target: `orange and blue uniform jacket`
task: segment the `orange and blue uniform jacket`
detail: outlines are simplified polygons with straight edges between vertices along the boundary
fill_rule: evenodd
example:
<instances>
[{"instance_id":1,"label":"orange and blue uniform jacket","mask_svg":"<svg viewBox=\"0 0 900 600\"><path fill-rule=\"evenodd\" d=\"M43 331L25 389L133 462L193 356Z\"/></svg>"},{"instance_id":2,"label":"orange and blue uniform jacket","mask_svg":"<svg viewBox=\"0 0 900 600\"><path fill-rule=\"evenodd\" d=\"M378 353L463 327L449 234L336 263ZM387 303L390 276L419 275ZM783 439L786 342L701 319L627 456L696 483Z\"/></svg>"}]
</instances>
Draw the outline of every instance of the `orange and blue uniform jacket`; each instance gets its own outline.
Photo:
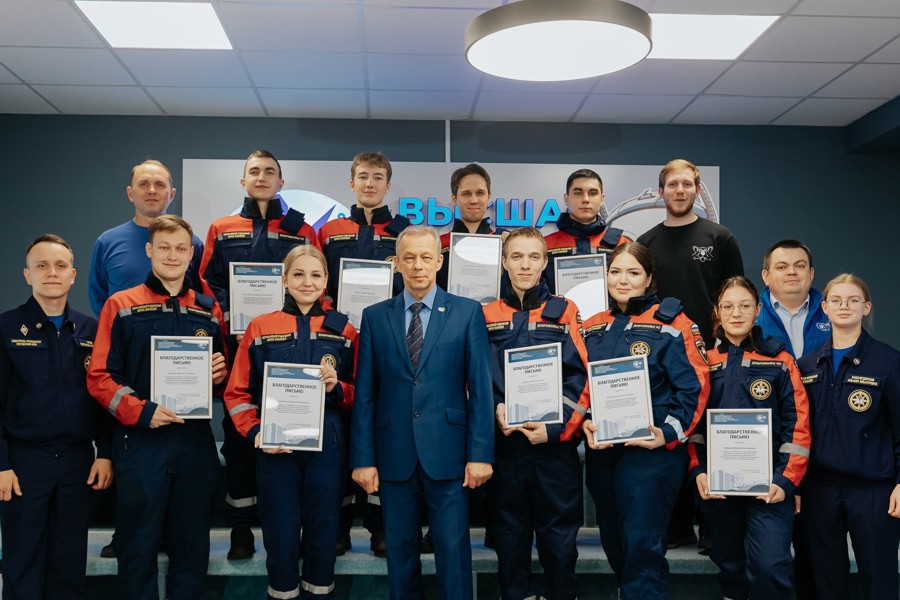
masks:
<instances>
[{"instance_id":1,"label":"orange and blue uniform jacket","mask_svg":"<svg viewBox=\"0 0 900 600\"><path fill-rule=\"evenodd\" d=\"M619 245L632 240L623 235L623 230L616 228L607 228L605 222L598 217L594 223L589 225L582 224L572 219L569 213L562 213L557 222L558 230L544 237L547 244L548 262L544 272L544 277L551 292L555 294L555 273L554 262L557 257L598 254L610 254Z\"/></svg>"},{"instance_id":2,"label":"orange and blue uniform jacket","mask_svg":"<svg viewBox=\"0 0 900 600\"><path fill-rule=\"evenodd\" d=\"M97 335L88 375L88 387L93 397L123 425L148 427L158 404L149 400L151 393L151 336L207 336L212 338L214 352L223 352L222 311L212 296L195 293L187 277L178 296L171 296L158 278L150 272L144 284L116 293L106 302L100 316Z\"/></svg>"},{"instance_id":3,"label":"orange and blue uniform jacket","mask_svg":"<svg viewBox=\"0 0 900 600\"><path fill-rule=\"evenodd\" d=\"M793 494L807 471L810 449L809 404L795 360L785 349L784 342L775 338L764 338L761 330L757 327L740 346L733 345L726 339L721 339L717 347L708 353L710 376L710 393L707 408L746 409L772 409L773 476L772 482L789 494ZM691 478L707 471L704 418L689 443L690 473ZM760 340L754 347L753 340Z\"/></svg>"},{"instance_id":4,"label":"orange and blue uniform jacket","mask_svg":"<svg viewBox=\"0 0 900 600\"><path fill-rule=\"evenodd\" d=\"M320 365L323 359L335 366L339 382L326 396L326 410L344 409L349 411L353 405L357 339L357 331L349 322L347 316L334 310L325 310L317 302L306 315L301 313L292 298L288 298L283 309L254 318L250 323L236 354L232 371L224 396L225 405L239 433L253 441L260 429L259 409L265 362Z\"/></svg>"},{"instance_id":5,"label":"orange and blue uniform jacket","mask_svg":"<svg viewBox=\"0 0 900 600\"><path fill-rule=\"evenodd\" d=\"M319 229L319 243L325 255L330 275L328 283L328 294L335 304L338 298L340 258L348 258L370 260L384 260L393 259L396 255L396 238L411 222L404 216L392 216L387 206L382 206L374 210L371 217L372 225L368 224L363 209L353 204L350 217L337 219L328 222ZM403 288L402 278L395 272L393 295L399 294Z\"/></svg>"},{"instance_id":6,"label":"orange and blue uniform jacket","mask_svg":"<svg viewBox=\"0 0 900 600\"><path fill-rule=\"evenodd\" d=\"M589 393L587 385L586 351L581 335L581 319L574 303L564 298L550 294L542 281L539 285L526 292L521 302L517 294L511 291L507 298L495 301L483 307L488 333L492 361L494 406L505 402L505 371L504 364L505 350L559 342L562 349L561 361L562 367L563 415L562 424L547 424L548 443L566 442L581 436L580 427L589 406ZM524 436L515 435L504 439L527 446L531 445Z\"/></svg>"},{"instance_id":7,"label":"orange and blue uniform jacket","mask_svg":"<svg viewBox=\"0 0 900 600\"><path fill-rule=\"evenodd\" d=\"M709 389L709 372L705 357L705 347L698 328L684 313L680 301L674 298L659 299L653 293L643 296L631 298L623 312L614 302L612 309L599 313L583 324L588 360L593 361L645 354L647 359L654 425L662 430L667 448L671 449L686 441L698 423L706 406Z\"/></svg>"},{"instance_id":8,"label":"orange and blue uniform jacket","mask_svg":"<svg viewBox=\"0 0 900 600\"><path fill-rule=\"evenodd\" d=\"M321 250L315 230L306 222L303 214L291 208L284 215L278 197L269 202L265 216L261 215L256 201L246 197L241 212L237 215L226 216L213 222L208 231L199 272L209 285L224 313L226 322L230 320L229 312L230 266L231 262L281 263L292 248L298 245L312 244Z\"/></svg>"},{"instance_id":9,"label":"orange and blue uniform jacket","mask_svg":"<svg viewBox=\"0 0 900 600\"><path fill-rule=\"evenodd\" d=\"M12 469L9 457L9 443L22 443L31 446L65 446L96 441L98 458L110 459L113 422L101 412L86 388L86 375L91 359L97 327L97 320L72 309L66 304L62 329L58 332L32 295L24 305L0 315L0 470Z\"/></svg>"}]
</instances>

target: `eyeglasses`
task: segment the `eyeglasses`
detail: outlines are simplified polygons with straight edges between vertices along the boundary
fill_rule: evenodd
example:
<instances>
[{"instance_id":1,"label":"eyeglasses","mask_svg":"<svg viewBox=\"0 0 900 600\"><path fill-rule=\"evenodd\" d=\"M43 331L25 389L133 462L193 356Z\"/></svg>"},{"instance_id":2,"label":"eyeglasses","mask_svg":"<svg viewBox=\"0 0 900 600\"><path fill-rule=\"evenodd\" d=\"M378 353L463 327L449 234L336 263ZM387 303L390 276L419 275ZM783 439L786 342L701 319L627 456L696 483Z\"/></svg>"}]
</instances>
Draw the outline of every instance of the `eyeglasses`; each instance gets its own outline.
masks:
<instances>
[{"instance_id":1,"label":"eyeglasses","mask_svg":"<svg viewBox=\"0 0 900 600\"><path fill-rule=\"evenodd\" d=\"M857 309L863 304L864 300L861 297L855 296L846 299L838 297L831 297L826 300L828 307L834 309L838 309L845 304L851 309Z\"/></svg>"},{"instance_id":2,"label":"eyeglasses","mask_svg":"<svg viewBox=\"0 0 900 600\"><path fill-rule=\"evenodd\" d=\"M736 310L741 313L750 313L756 308L756 304L749 302L744 302L736 305L730 303L726 303L718 305L719 310L727 314L733 314Z\"/></svg>"}]
</instances>

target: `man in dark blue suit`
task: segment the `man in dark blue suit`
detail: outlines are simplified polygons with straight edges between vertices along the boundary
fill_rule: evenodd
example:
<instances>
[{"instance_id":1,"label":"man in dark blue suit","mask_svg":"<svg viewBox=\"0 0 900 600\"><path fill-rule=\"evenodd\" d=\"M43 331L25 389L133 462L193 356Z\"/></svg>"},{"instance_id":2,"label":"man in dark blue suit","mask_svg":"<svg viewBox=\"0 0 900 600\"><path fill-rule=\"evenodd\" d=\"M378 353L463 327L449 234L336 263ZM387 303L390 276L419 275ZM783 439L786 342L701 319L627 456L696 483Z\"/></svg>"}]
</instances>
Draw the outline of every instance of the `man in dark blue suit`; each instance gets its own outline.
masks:
<instances>
[{"instance_id":1,"label":"man in dark blue suit","mask_svg":"<svg viewBox=\"0 0 900 600\"><path fill-rule=\"evenodd\" d=\"M397 265L406 286L402 294L364 310L362 319L352 426L350 461L354 480L369 493L380 490L386 537L390 593L392 600L424 599L419 558L420 532L420 505L424 502L433 534L438 585L445 600L472 599L471 549L469 537L467 488L475 489L491 477L493 456L493 415L489 348L482 308L477 302L448 294L435 285L435 276L442 262L438 233L430 227L417 226L404 230L397 238Z\"/></svg>"}]
</instances>

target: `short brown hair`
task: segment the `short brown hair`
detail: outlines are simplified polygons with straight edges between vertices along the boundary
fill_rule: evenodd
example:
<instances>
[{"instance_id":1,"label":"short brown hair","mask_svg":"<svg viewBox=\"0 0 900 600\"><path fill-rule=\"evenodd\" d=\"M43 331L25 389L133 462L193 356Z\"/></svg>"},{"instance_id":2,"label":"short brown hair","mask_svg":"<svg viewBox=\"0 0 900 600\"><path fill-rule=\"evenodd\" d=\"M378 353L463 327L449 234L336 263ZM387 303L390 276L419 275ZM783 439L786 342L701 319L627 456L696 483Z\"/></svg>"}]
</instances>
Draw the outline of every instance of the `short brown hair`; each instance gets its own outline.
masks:
<instances>
[{"instance_id":1,"label":"short brown hair","mask_svg":"<svg viewBox=\"0 0 900 600\"><path fill-rule=\"evenodd\" d=\"M371 152L361 152L355 156L351 165L351 180L355 178L355 172L359 165L364 164L371 164L377 167L385 169L387 174L387 181L390 182L392 175L392 169L390 161L381 151Z\"/></svg>"},{"instance_id":2,"label":"short brown hair","mask_svg":"<svg viewBox=\"0 0 900 600\"><path fill-rule=\"evenodd\" d=\"M252 152L247 158L245 162L244 169L244 174L246 174L247 168L247 164L251 158L268 158L274 161L278 168L278 175L279 179L282 179L282 171L280 163L272 152L264 149L260 149Z\"/></svg>"},{"instance_id":3,"label":"short brown hair","mask_svg":"<svg viewBox=\"0 0 900 600\"><path fill-rule=\"evenodd\" d=\"M170 187L174 186L173 185L173 179L171 173L167 167L161 162L157 160L153 159L148 159L134 166L131 170L128 185L130 186L134 180L135 174L138 168L145 165L151 165L159 167L166 171L168 178Z\"/></svg>"},{"instance_id":4,"label":"short brown hair","mask_svg":"<svg viewBox=\"0 0 900 600\"><path fill-rule=\"evenodd\" d=\"M513 240L519 238L532 239L536 239L540 241L542 248L542 254L545 259L547 256L547 245L545 239L539 230L533 227L521 227L516 229L515 229L508 234L503 242L502 251L502 257L506 259L509 245Z\"/></svg>"},{"instance_id":5,"label":"short brown hair","mask_svg":"<svg viewBox=\"0 0 900 600\"><path fill-rule=\"evenodd\" d=\"M189 236L193 241L193 231L189 223L182 218L176 215L161 215L154 220L149 227L149 241L152 243L154 237L157 233L164 232L169 233L174 232L180 229L186 230Z\"/></svg>"},{"instance_id":6,"label":"short brown hair","mask_svg":"<svg viewBox=\"0 0 900 600\"><path fill-rule=\"evenodd\" d=\"M487 171L480 165L475 163L471 163L452 172L450 183L452 196L456 196L458 191L461 180L465 177L471 175L481 176L484 180L487 186L487 191L490 195L491 185L491 178Z\"/></svg>"},{"instance_id":7,"label":"short brown hair","mask_svg":"<svg viewBox=\"0 0 900 600\"><path fill-rule=\"evenodd\" d=\"M700 171L694 164L687 160L683 159L675 159L670 161L664 166L659 175L659 188L664 188L667 176L674 171L678 171L687 169L693 171L694 181L695 185L699 187L700 183Z\"/></svg>"},{"instance_id":8,"label":"short brown hair","mask_svg":"<svg viewBox=\"0 0 900 600\"><path fill-rule=\"evenodd\" d=\"M43 234L33 240L27 247L25 253L25 262L27 268L27 262L28 256L33 248L40 243L53 243L58 244L66 248L72 256L72 263L74 267L74 253L69 243L59 236L54 234Z\"/></svg>"}]
</instances>

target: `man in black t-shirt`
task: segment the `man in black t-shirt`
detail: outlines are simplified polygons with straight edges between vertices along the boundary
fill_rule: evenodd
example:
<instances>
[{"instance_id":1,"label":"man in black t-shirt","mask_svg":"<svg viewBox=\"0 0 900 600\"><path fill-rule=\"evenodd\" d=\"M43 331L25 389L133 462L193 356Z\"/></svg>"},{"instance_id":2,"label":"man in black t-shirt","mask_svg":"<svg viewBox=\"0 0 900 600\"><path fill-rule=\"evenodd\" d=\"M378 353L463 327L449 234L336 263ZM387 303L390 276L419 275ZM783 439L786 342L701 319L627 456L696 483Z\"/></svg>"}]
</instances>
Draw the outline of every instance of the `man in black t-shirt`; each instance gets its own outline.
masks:
<instances>
[{"instance_id":1,"label":"man in black t-shirt","mask_svg":"<svg viewBox=\"0 0 900 600\"><path fill-rule=\"evenodd\" d=\"M656 283L660 298L672 296L680 299L689 318L697 324L707 346L712 347L714 340L712 328L712 313L718 288L726 278L744 274L740 250L733 234L723 226L698 216L692 209L699 191L700 171L688 160L676 159L666 164L659 176L659 193L665 201L666 220L640 236L637 241L648 247L653 255L656 273Z\"/></svg>"},{"instance_id":2,"label":"man in black t-shirt","mask_svg":"<svg viewBox=\"0 0 900 600\"><path fill-rule=\"evenodd\" d=\"M665 203L667 219L639 237L637 241L648 247L653 255L657 287L660 298L672 296L681 300L686 314L698 327L705 343L710 348L714 346L715 336L712 330L712 313L718 290L724 280L744 273L741 254L735 237L727 228L697 215L693 210L700 186L700 172L695 165L685 159L676 159L667 163L659 174L659 193ZM685 481L673 512L668 533L668 547L673 548L697 541L692 527L696 492L685 475ZM707 554L709 546L704 525L700 522L700 553Z\"/></svg>"}]
</instances>

